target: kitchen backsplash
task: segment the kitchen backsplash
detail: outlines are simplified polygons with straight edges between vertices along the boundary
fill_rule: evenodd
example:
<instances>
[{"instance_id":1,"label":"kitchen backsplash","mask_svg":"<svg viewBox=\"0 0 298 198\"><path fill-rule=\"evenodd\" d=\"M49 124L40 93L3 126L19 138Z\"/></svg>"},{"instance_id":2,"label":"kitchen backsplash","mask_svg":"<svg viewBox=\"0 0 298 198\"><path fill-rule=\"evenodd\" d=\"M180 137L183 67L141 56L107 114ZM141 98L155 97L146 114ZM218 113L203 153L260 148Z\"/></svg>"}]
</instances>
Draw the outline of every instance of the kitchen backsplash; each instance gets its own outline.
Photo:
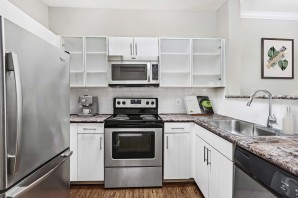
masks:
<instances>
[{"instance_id":1,"label":"kitchen backsplash","mask_svg":"<svg viewBox=\"0 0 298 198\"><path fill-rule=\"evenodd\" d=\"M155 97L159 99L159 113L186 113L184 102L184 96L192 95L196 95L209 96L214 105L215 111L216 113L216 107L215 103L216 95L216 89L191 88L71 88L70 103L70 110L71 114L75 114L79 112L78 97L81 95L87 95L98 96L99 104L99 114L111 114L113 111L113 97Z\"/></svg>"}]
</instances>

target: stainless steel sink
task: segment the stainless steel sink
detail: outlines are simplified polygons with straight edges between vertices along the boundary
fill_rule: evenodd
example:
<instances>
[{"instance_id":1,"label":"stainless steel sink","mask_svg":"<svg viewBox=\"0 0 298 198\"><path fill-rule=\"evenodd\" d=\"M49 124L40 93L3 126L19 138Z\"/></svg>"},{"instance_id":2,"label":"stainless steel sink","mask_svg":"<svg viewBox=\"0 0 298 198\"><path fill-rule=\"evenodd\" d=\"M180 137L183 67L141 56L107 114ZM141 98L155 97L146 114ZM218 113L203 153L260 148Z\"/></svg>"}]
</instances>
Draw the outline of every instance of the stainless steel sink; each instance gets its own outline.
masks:
<instances>
[{"instance_id":1,"label":"stainless steel sink","mask_svg":"<svg viewBox=\"0 0 298 198\"><path fill-rule=\"evenodd\" d=\"M280 131L275 129L269 128L259 125L252 123L239 120L208 120L204 121L206 122L221 129L236 135L247 136L276 136Z\"/></svg>"}]
</instances>

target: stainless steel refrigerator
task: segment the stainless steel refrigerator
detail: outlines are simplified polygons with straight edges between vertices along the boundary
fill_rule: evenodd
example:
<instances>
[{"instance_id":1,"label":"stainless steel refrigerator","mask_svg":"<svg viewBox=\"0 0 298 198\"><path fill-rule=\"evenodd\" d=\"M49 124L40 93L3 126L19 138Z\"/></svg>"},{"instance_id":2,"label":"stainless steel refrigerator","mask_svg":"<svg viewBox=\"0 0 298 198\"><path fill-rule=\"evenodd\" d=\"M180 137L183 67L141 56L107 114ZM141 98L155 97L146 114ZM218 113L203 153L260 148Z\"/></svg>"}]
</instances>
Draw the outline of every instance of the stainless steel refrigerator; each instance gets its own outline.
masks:
<instances>
[{"instance_id":1,"label":"stainless steel refrigerator","mask_svg":"<svg viewBox=\"0 0 298 198\"><path fill-rule=\"evenodd\" d=\"M68 55L47 42L10 21L0 16L0 73L1 77L0 82L0 198L64 198L69 197L69 158L71 154L69 150L69 76Z\"/></svg>"}]
</instances>

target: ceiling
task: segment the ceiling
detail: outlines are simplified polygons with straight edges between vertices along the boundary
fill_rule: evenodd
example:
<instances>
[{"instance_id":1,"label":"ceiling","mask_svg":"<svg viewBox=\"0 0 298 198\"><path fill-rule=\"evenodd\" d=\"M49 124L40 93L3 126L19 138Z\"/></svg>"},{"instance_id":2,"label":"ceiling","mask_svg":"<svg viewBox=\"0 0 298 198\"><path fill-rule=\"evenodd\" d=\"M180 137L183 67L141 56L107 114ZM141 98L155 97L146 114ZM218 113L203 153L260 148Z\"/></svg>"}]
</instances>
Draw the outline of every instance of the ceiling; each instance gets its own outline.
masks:
<instances>
[{"instance_id":1,"label":"ceiling","mask_svg":"<svg viewBox=\"0 0 298 198\"><path fill-rule=\"evenodd\" d=\"M298 12L298 1L296 0L241 0L241 10L250 11L278 12L294 12L294 13Z\"/></svg>"},{"instance_id":2,"label":"ceiling","mask_svg":"<svg viewBox=\"0 0 298 198\"><path fill-rule=\"evenodd\" d=\"M127 9L148 10L162 10L185 11L215 11L222 5L225 0L41 0L46 4L51 7L65 7L88 8L92 8L115 9Z\"/></svg>"}]
</instances>

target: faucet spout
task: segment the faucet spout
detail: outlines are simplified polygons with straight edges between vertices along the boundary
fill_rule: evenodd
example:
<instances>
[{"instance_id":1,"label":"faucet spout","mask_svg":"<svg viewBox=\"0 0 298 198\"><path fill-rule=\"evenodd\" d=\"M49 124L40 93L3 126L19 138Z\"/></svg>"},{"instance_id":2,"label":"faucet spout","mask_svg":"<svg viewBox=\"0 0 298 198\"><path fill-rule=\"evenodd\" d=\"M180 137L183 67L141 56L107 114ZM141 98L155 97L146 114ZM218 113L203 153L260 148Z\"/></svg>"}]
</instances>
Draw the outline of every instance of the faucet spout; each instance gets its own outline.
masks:
<instances>
[{"instance_id":1,"label":"faucet spout","mask_svg":"<svg viewBox=\"0 0 298 198\"><path fill-rule=\"evenodd\" d=\"M247 101L247 106L251 106L252 101L253 103L253 99L254 99L256 94L260 92L264 93L264 94L268 95L269 101L269 115L267 121L267 127L271 129L273 124L277 124L276 118L272 113L272 95L269 91L265 90L258 90L254 92L251 96L248 102Z\"/></svg>"}]
</instances>

